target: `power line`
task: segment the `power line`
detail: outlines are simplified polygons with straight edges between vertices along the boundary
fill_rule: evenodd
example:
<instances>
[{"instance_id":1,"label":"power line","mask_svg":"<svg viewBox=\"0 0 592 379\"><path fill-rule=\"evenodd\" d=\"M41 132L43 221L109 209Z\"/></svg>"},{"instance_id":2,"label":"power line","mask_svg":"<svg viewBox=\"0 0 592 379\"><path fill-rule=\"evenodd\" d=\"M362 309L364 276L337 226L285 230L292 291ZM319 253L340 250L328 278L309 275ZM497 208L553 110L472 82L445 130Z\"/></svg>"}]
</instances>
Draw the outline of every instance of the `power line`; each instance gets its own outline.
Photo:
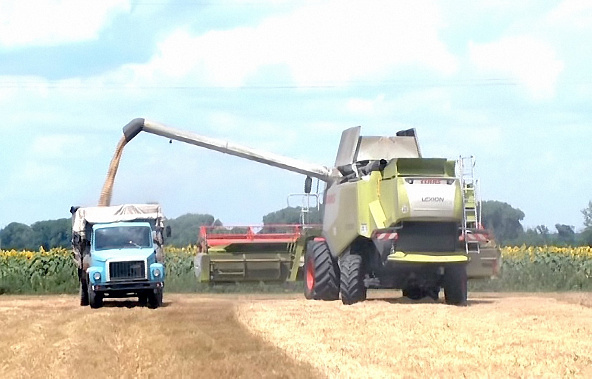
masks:
<instances>
[{"instance_id":1,"label":"power line","mask_svg":"<svg viewBox=\"0 0 592 379\"><path fill-rule=\"evenodd\" d=\"M286 84L229 86L219 85L137 85L115 84L92 84L88 83L74 84L68 84L57 81L4 81L0 82L0 88L13 89L78 89L82 90L93 89L118 90L161 90L165 89L180 90L192 90L197 89L212 90L269 90L332 89L366 87L424 87L428 88L445 87L502 86L514 86L520 84L515 80L500 78L493 78L491 79L472 79L462 80L440 81L398 80L373 81L369 82L361 81L353 81L334 83Z\"/></svg>"},{"instance_id":2,"label":"power line","mask_svg":"<svg viewBox=\"0 0 592 379\"><path fill-rule=\"evenodd\" d=\"M140 90L144 91L157 90L282 90L329 89L374 88L386 87L405 88L434 88L457 87L481 87L516 86L522 84L518 80L506 78L471 78L467 79L430 81L409 79L376 81L358 81L294 84L280 84L260 85L254 84L234 86L228 85L145 85L111 84L95 84L89 83L71 84L58 81L44 81L40 80L32 81L28 80L0 81L0 88L7 89L53 89L76 90ZM557 84L573 86L577 85L591 85L592 81L563 81Z\"/></svg>"}]
</instances>

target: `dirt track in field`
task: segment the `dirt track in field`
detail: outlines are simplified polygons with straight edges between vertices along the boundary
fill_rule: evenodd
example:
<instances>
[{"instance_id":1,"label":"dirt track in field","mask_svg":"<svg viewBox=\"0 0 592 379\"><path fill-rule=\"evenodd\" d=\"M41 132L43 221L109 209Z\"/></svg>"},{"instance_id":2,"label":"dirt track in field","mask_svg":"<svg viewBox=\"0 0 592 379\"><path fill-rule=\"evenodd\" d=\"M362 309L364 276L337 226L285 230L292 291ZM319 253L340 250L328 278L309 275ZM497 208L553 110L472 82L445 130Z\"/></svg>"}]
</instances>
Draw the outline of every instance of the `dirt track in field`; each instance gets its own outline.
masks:
<instances>
[{"instance_id":1,"label":"dirt track in field","mask_svg":"<svg viewBox=\"0 0 592 379\"><path fill-rule=\"evenodd\" d=\"M165 294L165 307L153 310L138 306L135 301L109 301L104 308L96 310L78 306L76 296L0 296L0 377L88 377L154 377L164 375L171 377L231 378L309 378L320 377L343 378L440 377L592 377L592 293L546 294L470 294L469 307L453 307L429 300L414 302L400 297L400 292L370 292L370 301L346 307L339 302L316 302L303 300L300 295L231 295Z\"/></svg>"}]
</instances>

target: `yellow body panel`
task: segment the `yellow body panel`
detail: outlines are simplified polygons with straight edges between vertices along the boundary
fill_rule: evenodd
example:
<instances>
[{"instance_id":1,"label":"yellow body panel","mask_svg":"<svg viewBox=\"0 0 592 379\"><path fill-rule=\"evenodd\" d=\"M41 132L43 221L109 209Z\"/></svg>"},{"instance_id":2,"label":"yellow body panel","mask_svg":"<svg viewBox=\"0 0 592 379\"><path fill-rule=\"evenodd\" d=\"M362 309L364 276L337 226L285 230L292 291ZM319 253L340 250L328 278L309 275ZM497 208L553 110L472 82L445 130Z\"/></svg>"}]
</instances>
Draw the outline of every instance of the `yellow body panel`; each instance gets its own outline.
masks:
<instances>
[{"instance_id":1,"label":"yellow body panel","mask_svg":"<svg viewBox=\"0 0 592 379\"><path fill-rule=\"evenodd\" d=\"M431 255L427 253L424 254L420 253L409 253L409 254L399 251L396 252L388 256L388 261L398 262L417 263L459 263L466 262L470 259L465 255Z\"/></svg>"}]
</instances>

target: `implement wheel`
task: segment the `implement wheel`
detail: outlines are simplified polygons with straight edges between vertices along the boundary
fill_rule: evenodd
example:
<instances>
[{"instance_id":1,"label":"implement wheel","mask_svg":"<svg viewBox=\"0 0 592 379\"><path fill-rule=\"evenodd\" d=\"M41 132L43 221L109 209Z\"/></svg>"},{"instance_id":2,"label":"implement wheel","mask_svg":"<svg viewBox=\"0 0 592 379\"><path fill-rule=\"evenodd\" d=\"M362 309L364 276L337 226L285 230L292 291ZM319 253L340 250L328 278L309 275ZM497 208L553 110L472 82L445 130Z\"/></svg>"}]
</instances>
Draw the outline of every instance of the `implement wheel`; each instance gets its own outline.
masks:
<instances>
[{"instance_id":1,"label":"implement wheel","mask_svg":"<svg viewBox=\"0 0 592 379\"><path fill-rule=\"evenodd\" d=\"M353 254L349 254L341 258L340 263L340 279L341 297L343 304L349 305L366 300L367 293L367 289L364 283L365 274L363 268L363 261L361 256Z\"/></svg>"},{"instance_id":2,"label":"implement wheel","mask_svg":"<svg viewBox=\"0 0 592 379\"><path fill-rule=\"evenodd\" d=\"M467 279L466 264L456 264L445 267L443 282L445 300L446 304L452 305L463 306L467 306Z\"/></svg>"},{"instance_id":3,"label":"implement wheel","mask_svg":"<svg viewBox=\"0 0 592 379\"><path fill-rule=\"evenodd\" d=\"M306 299L323 300L337 300L339 297L339 269L336 261L330 253L329 249L325 241L310 241L305 255L304 270L304 283L305 285L304 292Z\"/></svg>"}]
</instances>

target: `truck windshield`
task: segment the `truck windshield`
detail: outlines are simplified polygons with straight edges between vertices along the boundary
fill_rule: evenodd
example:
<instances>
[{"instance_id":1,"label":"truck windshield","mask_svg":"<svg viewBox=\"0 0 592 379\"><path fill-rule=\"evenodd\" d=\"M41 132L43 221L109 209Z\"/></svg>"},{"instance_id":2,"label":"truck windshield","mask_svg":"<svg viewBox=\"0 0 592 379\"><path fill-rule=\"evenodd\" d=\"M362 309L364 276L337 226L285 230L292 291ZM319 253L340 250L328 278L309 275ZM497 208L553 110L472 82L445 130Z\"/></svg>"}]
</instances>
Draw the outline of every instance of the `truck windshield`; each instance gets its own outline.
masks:
<instances>
[{"instance_id":1,"label":"truck windshield","mask_svg":"<svg viewBox=\"0 0 592 379\"><path fill-rule=\"evenodd\" d=\"M151 245L151 228L144 226L122 226L118 227L100 228L95 231L95 239L94 243L96 251L97 250L131 248L149 248Z\"/></svg>"}]
</instances>

